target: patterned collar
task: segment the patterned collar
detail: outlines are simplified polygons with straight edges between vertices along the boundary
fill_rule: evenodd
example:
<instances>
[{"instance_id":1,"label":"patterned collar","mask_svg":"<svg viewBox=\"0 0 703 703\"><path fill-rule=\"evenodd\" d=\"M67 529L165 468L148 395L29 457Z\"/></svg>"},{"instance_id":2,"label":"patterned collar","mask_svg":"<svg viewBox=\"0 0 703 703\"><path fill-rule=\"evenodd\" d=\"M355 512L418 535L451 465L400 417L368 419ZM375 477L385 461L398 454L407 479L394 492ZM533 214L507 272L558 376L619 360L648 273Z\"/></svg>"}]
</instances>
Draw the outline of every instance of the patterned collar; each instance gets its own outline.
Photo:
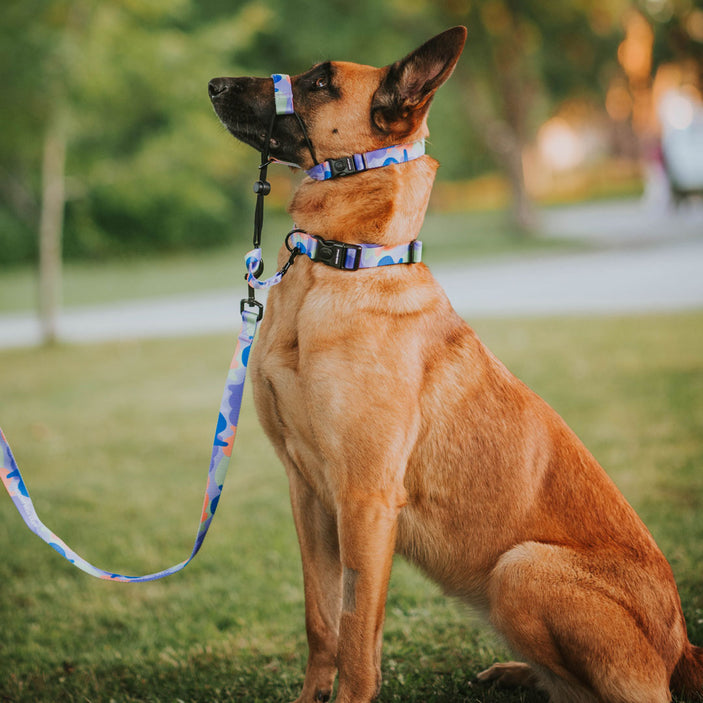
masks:
<instances>
[{"instance_id":1,"label":"patterned collar","mask_svg":"<svg viewBox=\"0 0 703 703\"><path fill-rule=\"evenodd\" d=\"M313 261L323 263L334 268L351 271L388 265L420 263L422 258L422 242L418 240L395 246L370 245L366 244L349 244L333 240L326 240L318 236L313 236L304 231L295 229L288 236L286 244L290 251L296 249L307 256Z\"/></svg>"},{"instance_id":2,"label":"patterned collar","mask_svg":"<svg viewBox=\"0 0 703 703\"><path fill-rule=\"evenodd\" d=\"M423 139L411 143L391 146L369 152L327 160L305 171L311 178L321 181L327 180L393 164L409 162L425 154L425 140Z\"/></svg>"}]
</instances>

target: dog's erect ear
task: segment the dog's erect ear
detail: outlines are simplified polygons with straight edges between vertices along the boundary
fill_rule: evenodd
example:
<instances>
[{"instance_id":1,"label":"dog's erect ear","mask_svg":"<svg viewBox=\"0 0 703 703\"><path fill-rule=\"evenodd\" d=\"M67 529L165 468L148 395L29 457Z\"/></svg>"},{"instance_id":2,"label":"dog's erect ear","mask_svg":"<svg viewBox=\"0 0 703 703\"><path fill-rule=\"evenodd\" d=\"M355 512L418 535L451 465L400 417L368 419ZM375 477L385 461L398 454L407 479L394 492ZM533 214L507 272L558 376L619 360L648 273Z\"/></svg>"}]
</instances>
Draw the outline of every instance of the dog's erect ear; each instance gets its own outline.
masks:
<instances>
[{"instance_id":1,"label":"dog's erect ear","mask_svg":"<svg viewBox=\"0 0 703 703\"><path fill-rule=\"evenodd\" d=\"M385 133L410 134L419 124L426 113L434 93L451 74L463 49L467 34L466 27L457 26L434 37L404 58L389 66L385 77L373 97L371 109L371 117L374 127Z\"/></svg>"}]
</instances>

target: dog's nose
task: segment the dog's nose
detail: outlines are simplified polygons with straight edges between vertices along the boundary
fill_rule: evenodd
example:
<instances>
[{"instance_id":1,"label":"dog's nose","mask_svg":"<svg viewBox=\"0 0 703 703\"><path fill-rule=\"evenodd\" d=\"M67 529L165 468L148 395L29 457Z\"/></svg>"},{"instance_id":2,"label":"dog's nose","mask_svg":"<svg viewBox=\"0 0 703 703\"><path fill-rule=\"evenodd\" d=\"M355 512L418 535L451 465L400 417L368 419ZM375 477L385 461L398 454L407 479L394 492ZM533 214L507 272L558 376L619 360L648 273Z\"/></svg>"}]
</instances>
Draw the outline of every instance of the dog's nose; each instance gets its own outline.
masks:
<instances>
[{"instance_id":1,"label":"dog's nose","mask_svg":"<svg viewBox=\"0 0 703 703\"><path fill-rule=\"evenodd\" d=\"M228 88L228 82L226 78L219 77L221 78L215 78L209 81L208 87L208 91L210 99L212 99L226 92Z\"/></svg>"}]
</instances>

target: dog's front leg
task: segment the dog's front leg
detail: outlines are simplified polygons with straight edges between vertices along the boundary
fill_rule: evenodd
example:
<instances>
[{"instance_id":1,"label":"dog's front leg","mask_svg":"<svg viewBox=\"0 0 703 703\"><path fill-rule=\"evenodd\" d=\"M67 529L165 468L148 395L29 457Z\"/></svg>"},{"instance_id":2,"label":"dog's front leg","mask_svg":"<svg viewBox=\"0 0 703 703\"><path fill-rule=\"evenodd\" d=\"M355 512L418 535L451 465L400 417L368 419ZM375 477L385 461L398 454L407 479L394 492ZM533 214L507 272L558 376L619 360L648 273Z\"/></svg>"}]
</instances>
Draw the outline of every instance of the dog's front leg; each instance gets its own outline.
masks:
<instances>
[{"instance_id":1,"label":"dog's front leg","mask_svg":"<svg viewBox=\"0 0 703 703\"><path fill-rule=\"evenodd\" d=\"M288 472L293 513L300 545L304 578L306 623L309 652L304 688L296 703L323 703L330 700L337 671L336 661L342 596L342 568L340 560L336 520L325 509L313 491L294 467Z\"/></svg>"},{"instance_id":2,"label":"dog's front leg","mask_svg":"<svg viewBox=\"0 0 703 703\"><path fill-rule=\"evenodd\" d=\"M339 670L338 703L367 703L377 697L381 683L381 646L386 597L395 546L398 513L404 502L404 492L401 488L398 492L366 493L348 493L342 496L338 506L338 524L343 572L343 598L337 663Z\"/></svg>"}]
</instances>

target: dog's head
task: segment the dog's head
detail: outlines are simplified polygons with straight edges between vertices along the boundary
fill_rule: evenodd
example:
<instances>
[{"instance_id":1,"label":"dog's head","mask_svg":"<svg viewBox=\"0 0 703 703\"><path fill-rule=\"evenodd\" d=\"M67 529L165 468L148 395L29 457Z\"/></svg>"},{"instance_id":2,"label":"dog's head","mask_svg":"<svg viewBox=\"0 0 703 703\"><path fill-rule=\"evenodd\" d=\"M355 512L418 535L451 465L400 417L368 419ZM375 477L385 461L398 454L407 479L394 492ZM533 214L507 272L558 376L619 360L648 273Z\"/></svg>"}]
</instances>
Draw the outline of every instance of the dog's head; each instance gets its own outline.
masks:
<instances>
[{"instance_id":1,"label":"dog's head","mask_svg":"<svg viewBox=\"0 0 703 703\"><path fill-rule=\"evenodd\" d=\"M421 138L427 135L426 118L430 103L437 89L451 74L463 48L467 33L465 27L454 27L434 37L404 58L384 68L335 61L318 64L308 71L291 78L294 109L305 125L319 161L372 150ZM273 81L269 78L216 78L209 82L209 94L216 113L227 129L237 138L258 150L263 151L275 109ZM295 114L279 115L273 126L270 143L270 156L308 168L313 162L303 131Z\"/></svg>"}]
</instances>

